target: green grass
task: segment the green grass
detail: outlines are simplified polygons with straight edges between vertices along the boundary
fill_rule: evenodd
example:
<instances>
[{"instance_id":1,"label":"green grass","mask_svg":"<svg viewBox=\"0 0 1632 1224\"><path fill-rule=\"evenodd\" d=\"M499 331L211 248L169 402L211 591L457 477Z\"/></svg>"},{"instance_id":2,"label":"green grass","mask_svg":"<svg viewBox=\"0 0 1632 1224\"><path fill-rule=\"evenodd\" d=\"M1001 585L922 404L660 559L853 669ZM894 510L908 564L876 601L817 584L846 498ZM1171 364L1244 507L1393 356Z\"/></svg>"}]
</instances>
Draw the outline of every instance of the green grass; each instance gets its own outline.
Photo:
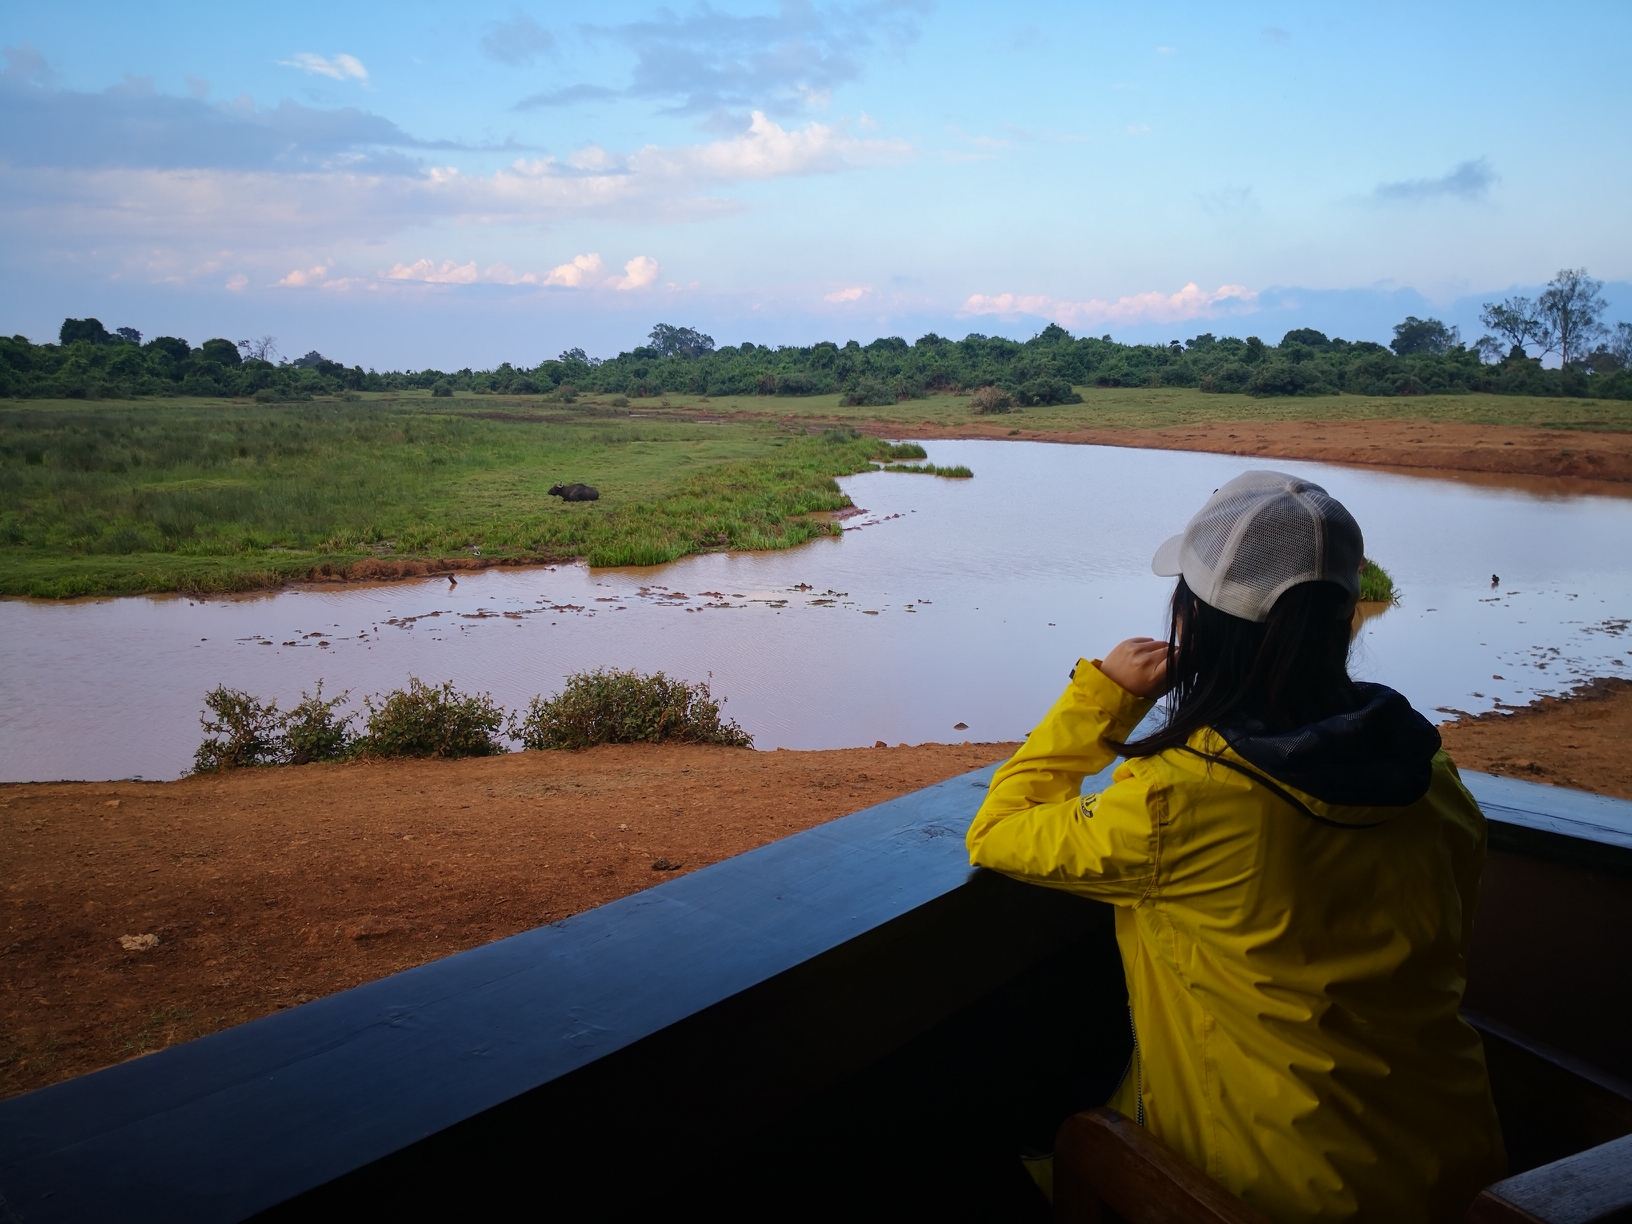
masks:
<instances>
[{"instance_id":1,"label":"green grass","mask_svg":"<svg viewBox=\"0 0 1632 1224\"><path fill-rule=\"evenodd\" d=\"M723 427L674 419L638 419L592 402L569 406L518 400L432 401L426 396L280 406L191 400L109 403L34 401L0 407L0 594L55 597L88 594L252 589L306 576L316 567L342 573L364 559L448 558L480 548L485 557L543 560L585 557L595 565L656 564L701 550L786 548L838 530L824 515L848 504L833 477L864 470L884 451L878 440L838 428L814 438L772 422L746 421ZM599 502L568 504L546 494L556 481L583 481L601 489Z\"/></svg>"},{"instance_id":2,"label":"green grass","mask_svg":"<svg viewBox=\"0 0 1632 1224\"><path fill-rule=\"evenodd\" d=\"M14 401L0 406L0 594L51 597L172 591L218 592L273 586L319 573L346 575L361 563L437 560L482 551L483 557L527 561L585 558L593 565L650 565L702 551L784 549L838 530L824 515L847 504L833 478L924 453L913 442L891 448L854 430L932 427L952 436L978 422L967 396L938 395L880 407L844 407L837 397L685 397L617 402L622 397L588 396L571 405L535 397L472 396L434 399L425 391L275 405L220 400ZM1020 409L1002 419L1023 434L1090 428L1150 428L1231 421L1417 419L1577 429L1632 430L1632 402L1471 394L1388 398L1350 396L1258 399L1173 388L1081 389L1084 403ZM589 483L601 489L599 502L568 504L545 494L556 481Z\"/></svg>"},{"instance_id":3,"label":"green grass","mask_svg":"<svg viewBox=\"0 0 1632 1224\"><path fill-rule=\"evenodd\" d=\"M1398 601L1399 594L1391 576L1375 562L1368 558L1363 561L1360 576L1360 600L1367 602L1393 603Z\"/></svg>"}]
</instances>

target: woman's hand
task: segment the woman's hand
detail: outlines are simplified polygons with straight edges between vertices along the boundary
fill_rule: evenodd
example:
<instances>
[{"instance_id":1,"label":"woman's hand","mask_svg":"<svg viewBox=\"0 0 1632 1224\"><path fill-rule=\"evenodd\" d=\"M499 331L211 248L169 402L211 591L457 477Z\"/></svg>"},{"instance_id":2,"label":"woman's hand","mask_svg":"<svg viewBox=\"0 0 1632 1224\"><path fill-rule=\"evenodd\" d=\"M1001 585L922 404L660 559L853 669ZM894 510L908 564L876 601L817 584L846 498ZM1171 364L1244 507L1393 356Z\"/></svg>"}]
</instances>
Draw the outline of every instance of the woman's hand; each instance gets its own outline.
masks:
<instances>
[{"instance_id":1,"label":"woman's hand","mask_svg":"<svg viewBox=\"0 0 1632 1224\"><path fill-rule=\"evenodd\" d=\"M1111 650L1099 666L1102 674L1128 692L1138 697L1153 699L1160 697L1168 690L1167 665L1168 642L1145 637L1137 637L1123 641Z\"/></svg>"}]
</instances>

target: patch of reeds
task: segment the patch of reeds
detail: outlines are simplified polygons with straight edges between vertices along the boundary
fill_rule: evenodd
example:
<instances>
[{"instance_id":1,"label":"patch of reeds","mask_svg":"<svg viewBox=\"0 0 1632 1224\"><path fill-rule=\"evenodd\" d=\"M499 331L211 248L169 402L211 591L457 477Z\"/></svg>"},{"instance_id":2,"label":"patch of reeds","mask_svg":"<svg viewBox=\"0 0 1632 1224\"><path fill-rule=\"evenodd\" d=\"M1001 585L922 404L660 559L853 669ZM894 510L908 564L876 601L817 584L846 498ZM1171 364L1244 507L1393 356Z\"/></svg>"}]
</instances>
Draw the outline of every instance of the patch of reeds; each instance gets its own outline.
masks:
<instances>
[{"instance_id":1,"label":"patch of reeds","mask_svg":"<svg viewBox=\"0 0 1632 1224\"><path fill-rule=\"evenodd\" d=\"M1365 558L1360 573L1360 601L1367 602L1398 603L1399 593L1391 576L1373 560Z\"/></svg>"},{"instance_id":2,"label":"patch of reeds","mask_svg":"<svg viewBox=\"0 0 1632 1224\"><path fill-rule=\"evenodd\" d=\"M927 474L954 479L971 479L974 473L965 465L939 466L932 464L914 465L890 464L883 469L892 472Z\"/></svg>"},{"instance_id":3,"label":"patch of reeds","mask_svg":"<svg viewBox=\"0 0 1632 1224\"><path fill-rule=\"evenodd\" d=\"M519 726L519 738L526 749L579 749L599 744L677 742L752 747L752 737L733 721L722 721L719 702L714 700L706 683L690 684L658 672L647 676L631 671L598 669L569 675L562 692L550 698L535 697Z\"/></svg>"},{"instance_id":4,"label":"patch of reeds","mask_svg":"<svg viewBox=\"0 0 1632 1224\"><path fill-rule=\"evenodd\" d=\"M908 442L904 443L886 444L883 450L882 457L888 460L919 460L927 458L927 452L920 444Z\"/></svg>"}]
</instances>

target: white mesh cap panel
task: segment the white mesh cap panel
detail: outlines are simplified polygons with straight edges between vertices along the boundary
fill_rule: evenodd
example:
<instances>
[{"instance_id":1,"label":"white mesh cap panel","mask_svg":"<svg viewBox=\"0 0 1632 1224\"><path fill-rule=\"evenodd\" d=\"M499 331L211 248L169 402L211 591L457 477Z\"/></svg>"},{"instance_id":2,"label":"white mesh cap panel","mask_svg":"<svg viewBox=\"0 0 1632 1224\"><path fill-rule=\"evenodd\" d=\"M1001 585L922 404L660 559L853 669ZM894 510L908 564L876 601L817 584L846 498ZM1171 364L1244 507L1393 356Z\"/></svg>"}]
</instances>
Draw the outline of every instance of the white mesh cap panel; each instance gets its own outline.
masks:
<instances>
[{"instance_id":1,"label":"white mesh cap panel","mask_svg":"<svg viewBox=\"0 0 1632 1224\"><path fill-rule=\"evenodd\" d=\"M1282 473L1253 470L1220 487L1186 527L1179 552L1180 567L1188 585L1206 603L1228 613L1258 622L1265 620L1278 597L1291 586L1310 581L1333 581L1356 597L1364 544L1358 525L1346 509L1319 486Z\"/></svg>"}]
</instances>

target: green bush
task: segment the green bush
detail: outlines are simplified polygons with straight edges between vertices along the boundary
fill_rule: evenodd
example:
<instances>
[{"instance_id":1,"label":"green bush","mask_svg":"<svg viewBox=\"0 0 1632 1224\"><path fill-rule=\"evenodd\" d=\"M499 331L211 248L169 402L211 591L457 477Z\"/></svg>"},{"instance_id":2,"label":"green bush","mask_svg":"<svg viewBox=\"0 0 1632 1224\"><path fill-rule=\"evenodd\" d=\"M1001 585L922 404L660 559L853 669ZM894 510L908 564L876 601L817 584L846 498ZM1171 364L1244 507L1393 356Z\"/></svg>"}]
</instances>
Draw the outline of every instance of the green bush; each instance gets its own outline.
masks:
<instances>
[{"instance_id":1,"label":"green bush","mask_svg":"<svg viewBox=\"0 0 1632 1224\"><path fill-rule=\"evenodd\" d=\"M719 704L713 700L706 683L689 684L660 673L646 676L630 671L597 669L568 676L563 691L552 698L535 697L520 725L519 738L527 749L578 749L598 744L672 741L752 747L752 737L733 721L721 722Z\"/></svg>"},{"instance_id":2,"label":"green bush","mask_svg":"<svg viewBox=\"0 0 1632 1224\"><path fill-rule=\"evenodd\" d=\"M194 772L209 772L235 768L279 763L282 757L281 736L282 722L275 701L264 705L246 692L219 686L205 695L204 703L213 718L203 714L199 722L209 736L195 753Z\"/></svg>"},{"instance_id":3,"label":"green bush","mask_svg":"<svg viewBox=\"0 0 1632 1224\"><path fill-rule=\"evenodd\" d=\"M337 717L336 708L345 703L349 695L349 690L334 698L325 700L322 695L322 682L320 678L315 696L302 692L302 701L282 717L280 727L281 761L297 765L345 758L351 750L350 722L357 716L353 714Z\"/></svg>"},{"instance_id":4,"label":"green bush","mask_svg":"<svg viewBox=\"0 0 1632 1224\"><path fill-rule=\"evenodd\" d=\"M923 459L927 458L927 452L920 444L910 443L887 444L884 449L884 457L890 460L900 460Z\"/></svg>"},{"instance_id":5,"label":"green bush","mask_svg":"<svg viewBox=\"0 0 1632 1224\"><path fill-rule=\"evenodd\" d=\"M453 389L450 383L444 380L438 380L432 387L431 392L432 398L451 398L453 394Z\"/></svg>"},{"instance_id":6,"label":"green bush","mask_svg":"<svg viewBox=\"0 0 1632 1224\"><path fill-rule=\"evenodd\" d=\"M351 749L356 755L367 757L429 757L452 758L501 754L508 750L498 737L506 723L506 713L486 694L472 695L455 692L451 681L437 688L423 684L417 677L410 677L409 688L385 694L376 707L372 698L365 698L366 715L364 731Z\"/></svg>"},{"instance_id":7,"label":"green bush","mask_svg":"<svg viewBox=\"0 0 1632 1224\"><path fill-rule=\"evenodd\" d=\"M1017 388L1013 397L1016 403L1026 406L1082 403L1082 396L1075 392L1067 381L1062 378L1051 376L1045 376L1026 381Z\"/></svg>"},{"instance_id":8,"label":"green bush","mask_svg":"<svg viewBox=\"0 0 1632 1224\"><path fill-rule=\"evenodd\" d=\"M303 692L301 702L288 712L279 712L276 701L263 704L250 694L220 686L206 695L203 702L214 717L201 716L201 724L209 735L195 754L194 772L210 772L241 767L307 763L344 758L351 751L349 725L354 715L337 717L335 709L346 701L348 694L325 700L320 679L315 696Z\"/></svg>"},{"instance_id":9,"label":"green bush","mask_svg":"<svg viewBox=\"0 0 1632 1224\"><path fill-rule=\"evenodd\" d=\"M865 375L858 380L853 387L844 397L842 402L846 405L855 406L889 406L897 403L897 395L883 379L872 375Z\"/></svg>"}]
</instances>

